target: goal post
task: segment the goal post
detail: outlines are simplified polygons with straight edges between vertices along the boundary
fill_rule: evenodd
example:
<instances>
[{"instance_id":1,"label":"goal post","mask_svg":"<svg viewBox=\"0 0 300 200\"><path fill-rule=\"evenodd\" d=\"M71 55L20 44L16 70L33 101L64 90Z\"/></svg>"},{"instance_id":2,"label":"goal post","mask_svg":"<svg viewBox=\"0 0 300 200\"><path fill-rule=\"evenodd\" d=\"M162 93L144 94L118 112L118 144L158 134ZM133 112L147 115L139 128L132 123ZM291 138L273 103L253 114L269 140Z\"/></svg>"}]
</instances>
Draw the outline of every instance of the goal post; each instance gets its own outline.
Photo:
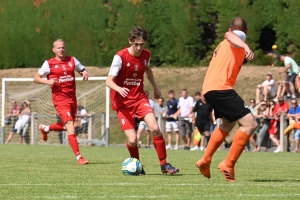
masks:
<instances>
[{"instance_id":1,"label":"goal post","mask_svg":"<svg viewBox=\"0 0 300 200\"><path fill-rule=\"evenodd\" d=\"M10 111L12 99L16 100L19 106L26 100L30 101L31 115L30 121L28 124L27 143L30 144L56 144L68 142L66 132L59 133L52 131L48 134L48 141L46 142L42 141L38 127L40 123L45 124L49 124L56 123L58 119L55 115L56 112L52 102L52 95L50 87L47 85L34 83L34 78L2 78L1 112L1 135L0 139L3 144L14 124L13 122L9 125L4 124L6 115ZM81 118L78 116L78 128L76 128L76 133L78 133L78 142L82 144L99 145L109 146L110 114L110 89L105 84L107 77L89 77L89 81L83 81L81 77L76 77L76 89L77 103L81 105L89 112L85 118L88 122L88 139L83 139L82 136ZM19 135L15 134L12 142L18 140ZM60 133L63 136L59 136Z\"/></svg>"}]
</instances>

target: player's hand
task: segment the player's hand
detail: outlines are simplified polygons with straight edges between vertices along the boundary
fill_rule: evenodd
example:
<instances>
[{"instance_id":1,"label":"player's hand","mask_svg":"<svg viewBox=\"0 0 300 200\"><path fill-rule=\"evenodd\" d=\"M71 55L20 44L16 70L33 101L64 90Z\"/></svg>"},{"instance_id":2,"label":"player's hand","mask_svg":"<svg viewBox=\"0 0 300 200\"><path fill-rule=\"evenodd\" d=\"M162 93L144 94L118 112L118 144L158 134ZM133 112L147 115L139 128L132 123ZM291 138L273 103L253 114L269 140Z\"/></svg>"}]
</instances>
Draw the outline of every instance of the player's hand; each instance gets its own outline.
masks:
<instances>
[{"instance_id":1,"label":"player's hand","mask_svg":"<svg viewBox=\"0 0 300 200\"><path fill-rule=\"evenodd\" d=\"M248 46L247 44L245 48L244 47L245 51L245 57L247 61L249 61L253 60L254 56L254 54Z\"/></svg>"},{"instance_id":2,"label":"player's hand","mask_svg":"<svg viewBox=\"0 0 300 200\"><path fill-rule=\"evenodd\" d=\"M83 81L87 81L89 77L88 72L87 71L83 71L84 72L81 72L82 77L83 75Z\"/></svg>"},{"instance_id":3,"label":"player's hand","mask_svg":"<svg viewBox=\"0 0 300 200\"><path fill-rule=\"evenodd\" d=\"M56 78L51 78L53 79L49 79L47 82L48 85L51 86L55 86L53 85L57 84L57 82Z\"/></svg>"},{"instance_id":4,"label":"player's hand","mask_svg":"<svg viewBox=\"0 0 300 200\"><path fill-rule=\"evenodd\" d=\"M128 94L130 90L128 88L120 87L118 91L118 92L121 96L125 98Z\"/></svg>"},{"instance_id":5,"label":"player's hand","mask_svg":"<svg viewBox=\"0 0 300 200\"><path fill-rule=\"evenodd\" d=\"M161 93L159 89L158 88L154 88L154 97L155 99L159 99L161 97Z\"/></svg>"}]
</instances>

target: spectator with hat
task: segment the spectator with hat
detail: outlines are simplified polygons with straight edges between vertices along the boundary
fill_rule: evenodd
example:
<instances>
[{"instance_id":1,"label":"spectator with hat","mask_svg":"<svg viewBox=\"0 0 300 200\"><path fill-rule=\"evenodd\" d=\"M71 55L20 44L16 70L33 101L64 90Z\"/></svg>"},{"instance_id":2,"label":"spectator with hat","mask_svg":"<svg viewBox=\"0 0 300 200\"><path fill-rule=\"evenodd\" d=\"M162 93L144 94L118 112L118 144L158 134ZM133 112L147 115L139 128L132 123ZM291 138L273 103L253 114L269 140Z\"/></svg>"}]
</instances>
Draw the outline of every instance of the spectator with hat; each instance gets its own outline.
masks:
<instances>
[{"instance_id":1,"label":"spectator with hat","mask_svg":"<svg viewBox=\"0 0 300 200\"><path fill-rule=\"evenodd\" d=\"M257 104L260 103L260 98L261 94L263 96L263 100L266 101L271 98L274 98L276 95L276 87L274 79L272 78L272 74L270 73L268 73L266 77L266 79L263 83L258 85L256 91L256 102Z\"/></svg>"}]
</instances>

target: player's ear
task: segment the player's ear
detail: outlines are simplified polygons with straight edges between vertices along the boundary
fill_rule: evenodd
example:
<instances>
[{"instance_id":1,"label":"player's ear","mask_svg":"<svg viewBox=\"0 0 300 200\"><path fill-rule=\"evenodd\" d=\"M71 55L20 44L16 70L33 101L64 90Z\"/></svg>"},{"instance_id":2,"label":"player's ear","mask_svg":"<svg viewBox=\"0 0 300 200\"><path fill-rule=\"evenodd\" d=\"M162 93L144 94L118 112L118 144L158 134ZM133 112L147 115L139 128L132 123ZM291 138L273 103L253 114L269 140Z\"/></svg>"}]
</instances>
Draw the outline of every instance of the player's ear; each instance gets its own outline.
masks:
<instances>
[{"instance_id":1,"label":"player's ear","mask_svg":"<svg viewBox=\"0 0 300 200\"><path fill-rule=\"evenodd\" d=\"M244 33L247 34L248 30L249 29L245 29Z\"/></svg>"},{"instance_id":2,"label":"player's ear","mask_svg":"<svg viewBox=\"0 0 300 200\"><path fill-rule=\"evenodd\" d=\"M52 51L55 53L54 47L53 49L52 47Z\"/></svg>"}]
</instances>

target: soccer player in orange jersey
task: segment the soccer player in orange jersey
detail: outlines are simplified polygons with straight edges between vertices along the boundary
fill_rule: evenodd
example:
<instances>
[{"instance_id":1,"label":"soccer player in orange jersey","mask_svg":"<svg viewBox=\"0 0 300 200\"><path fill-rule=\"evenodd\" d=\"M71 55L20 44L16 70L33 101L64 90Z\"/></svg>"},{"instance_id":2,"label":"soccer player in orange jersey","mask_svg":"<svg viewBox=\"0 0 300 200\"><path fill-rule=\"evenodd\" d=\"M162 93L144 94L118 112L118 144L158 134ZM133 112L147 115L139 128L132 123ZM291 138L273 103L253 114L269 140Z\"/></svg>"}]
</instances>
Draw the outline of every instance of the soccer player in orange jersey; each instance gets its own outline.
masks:
<instances>
[{"instance_id":1,"label":"soccer player in orange jersey","mask_svg":"<svg viewBox=\"0 0 300 200\"><path fill-rule=\"evenodd\" d=\"M83 66L75 57L71 56L65 56L65 44L63 40L59 39L54 41L52 49L55 55L55 57L45 61L42 66L35 75L34 80L36 83L45 84L50 86L52 91L52 100L56 110L62 120L63 121L48 126L40 124L39 128L42 133L42 137L44 141L47 141L47 134L51 131L60 131L67 130L68 134L68 140L71 147L76 157L79 164L88 164L88 161L83 158L80 153L78 143L75 134L74 122L77 111L76 87L75 80L75 71L79 72L83 76L83 80L86 81L88 80L88 73ZM47 80L43 79L42 76L47 76Z\"/></svg>"},{"instance_id":2,"label":"soccer player in orange jersey","mask_svg":"<svg viewBox=\"0 0 300 200\"><path fill-rule=\"evenodd\" d=\"M144 73L147 73L147 78L151 84L154 90L154 98L158 99L161 95L161 93L157 86L151 69L149 65L150 64L151 52L144 48L147 40L148 40L148 32L142 27L135 27L130 31L128 39L130 46L121 50L114 56L108 76L106 81L106 85L111 88L111 100L113 109L117 111L117 113L121 127L127 137L128 142L127 147L131 157L139 159L139 153L137 143L137 135L135 129L135 116L142 120L144 120L151 132L153 143L159 159L162 173L167 173L174 174L180 171L165 160L167 156L165 145L165 141L156 121L153 110L150 105L148 98L144 90ZM145 174L144 169L141 174Z\"/></svg>"},{"instance_id":3,"label":"soccer player in orange jersey","mask_svg":"<svg viewBox=\"0 0 300 200\"><path fill-rule=\"evenodd\" d=\"M202 86L203 101L208 103L213 107L215 114L215 118L222 118L222 124L214 130L203 157L195 164L199 169L201 174L208 178L211 178L210 167L212 157L215 152L223 142L226 137L233 128L237 121L240 126L234 135L232 145L225 160L219 163L218 167L225 177L226 181L231 182L235 182L235 164L242 153L249 139L257 127L257 123L248 106L240 96L236 92L233 88L234 85L245 58L249 61L253 60L254 55L253 53L245 42L247 31L247 25L245 20L240 17L236 17L231 21L229 30L224 35L225 39L218 45L214 52Z\"/></svg>"}]
</instances>

